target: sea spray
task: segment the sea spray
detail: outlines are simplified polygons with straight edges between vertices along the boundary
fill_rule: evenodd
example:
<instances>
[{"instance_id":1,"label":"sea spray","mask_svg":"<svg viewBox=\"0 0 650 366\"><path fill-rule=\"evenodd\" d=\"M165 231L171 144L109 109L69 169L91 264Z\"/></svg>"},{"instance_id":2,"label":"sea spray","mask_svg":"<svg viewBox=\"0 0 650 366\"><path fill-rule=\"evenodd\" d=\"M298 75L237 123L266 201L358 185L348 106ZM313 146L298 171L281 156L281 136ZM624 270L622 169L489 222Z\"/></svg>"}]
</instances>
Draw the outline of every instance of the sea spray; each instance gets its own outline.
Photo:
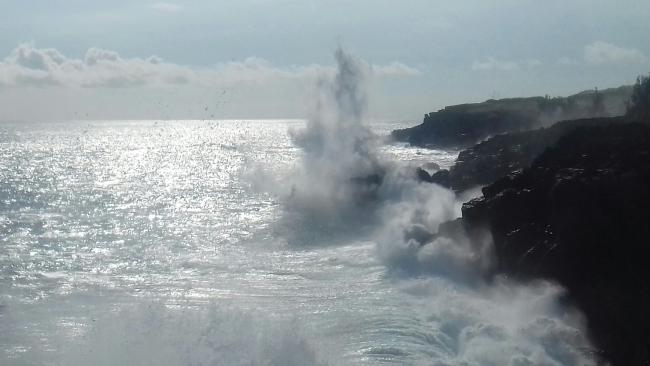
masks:
<instances>
[{"instance_id":1,"label":"sea spray","mask_svg":"<svg viewBox=\"0 0 650 366\"><path fill-rule=\"evenodd\" d=\"M76 366L94 365L99 366L132 365L149 366L229 365L236 366L280 366L337 365L326 351L322 342L317 343L307 337L296 323L215 304L204 308L191 307L175 308L159 303L143 302L123 308L117 315L110 311L92 322L92 326L74 346L64 344L60 347L65 349L63 358L55 365Z\"/></svg>"},{"instance_id":2,"label":"sea spray","mask_svg":"<svg viewBox=\"0 0 650 366\"><path fill-rule=\"evenodd\" d=\"M467 287L442 277L429 276L397 280L395 285L415 301L419 301L422 321L434 332L425 340L431 347L431 364L440 366L465 365L479 366L486 365L533 365L574 366L597 365L590 353L590 345L581 330L583 319L579 312L561 305L556 299L564 293L560 287L544 281L523 285L500 279L485 287Z\"/></svg>"},{"instance_id":3,"label":"sea spray","mask_svg":"<svg viewBox=\"0 0 650 366\"><path fill-rule=\"evenodd\" d=\"M470 240L464 240L451 244L448 238L441 238L429 243L411 236L414 231L436 233L440 224L460 215L458 202L452 192L436 185L420 183L411 167L398 165L380 154L378 146L380 141L364 124L367 99L364 85L373 72L367 63L339 48L335 53L337 72L332 79L324 75L318 83L313 112L304 129L291 131L293 142L304 152L297 169L289 174L290 191L284 195L285 216L283 222L290 242L304 245L316 242L336 241L335 236L358 237L365 235L373 237L379 244L380 255L388 262L409 271L421 268L442 270L442 264L451 265L445 272L450 275L471 268L485 269L489 261L489 243L483 242L475 249Z\"/></svg>"},{"instance_id":4,"label":"sea spray","mask_svg":"<svg viewBox=\"0 0 650 366\"><path fill-rule=\"evenodd\" d=\"M338 67L333 81L323 76L316 87L316 99L312 115L304 129L291 131L292 140L303 152L298 169L290 174L290 191L285 193L284 200L286 217L283 223L288 227L292 241L306 243L323 233L331 239L331 234L354 232L367 227L374 222L374 211L378 202L378 189L382 184L386 169L377 152L378 140L363 123L366 100L364 82L371 69L367 64L338 49L335 54Z\"/></svg>"},{"instance_id":5,"label":"sea spray","mask_svg":"<svg viewBox=\"0 0 650 366\"><path fill-rule=\"evenodd\" d=\"M595 363L584 350L591 348L584 334L583 317L575 310L561 306L558 300L564 291L558 286L544 281L526 285L498 278L491 281L485 280L493 262L491 239L488 231L474 233L470 237L457 228L451 236L439 231L441 225L460 216L461 203L454 193L437 185L420 182L410 168L389 161L379 154L375 137L363 124L366 99L363 87L366 78L370 73L366 63L338 49L335 55L339 69L333 80L325 78L318 83L316 107L304 130L292 131L293 142L303 151L302 159L290 176L290 192L283 197L286 233L289 241L295 244L332 244L342 233L349 241L371 239L377 243L377 252L398 287L423 303L423 313L430 312L427 322L437 335L431 341L431 355L436 365L589 365ZM391 348L393 353L402 351Z\"/></svg>"}]
</instances>

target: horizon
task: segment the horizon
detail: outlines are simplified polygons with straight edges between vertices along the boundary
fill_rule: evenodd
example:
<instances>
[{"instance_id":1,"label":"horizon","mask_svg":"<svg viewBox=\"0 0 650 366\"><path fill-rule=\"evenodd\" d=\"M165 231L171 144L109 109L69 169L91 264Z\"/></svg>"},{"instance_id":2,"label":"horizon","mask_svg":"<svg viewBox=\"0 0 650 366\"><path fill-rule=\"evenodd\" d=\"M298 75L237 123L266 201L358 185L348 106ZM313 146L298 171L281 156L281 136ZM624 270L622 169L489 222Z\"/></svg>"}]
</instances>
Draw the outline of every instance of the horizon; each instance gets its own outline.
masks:
<instances>
[{"instance_id":1,"label":"horizon","mask_svg":"<svg viewBox=\"0 0 650 366\"><path fill-rule=\"evenodd\" d=\"M30 120L20 120L0 119L0 123L8 124L19 123L33 124L44 123L91 123L114 122L308 122L310 117L233 117L215 118L214 116L204 117L182 118L174 118L162 116L155 118L88 118L76 116L73 118L46 119ZM480 104L495 100L523 99L534 98L544 98L545 95L529 95L531 96L523 96L507 97L495 99L487 99L479 101L470 101L447 105L427 111L423 112L421 118L401 118L379 117L368 116L364 118L364 122L368 124L397 123L419 123L427 114L440 111L447 107L461 105ZM567 95L546 95L551 98L564 98L594 91L594 89L586 89L571 93ZM633 85L622 85L604 88L596 88L599 92L634 86Z\"/></svg>"},{"instance_id":2,"label":"horizon","mask_svg":"<svg viewBox=\"0 0 650 366\"><path fill-rule=\"evenodd\" d=\"M240 0L28 0L4 3L0 17L0 274L0 366L222 365L232 366L516 365L545 366L650 365L650 291L639 279L650 278L650 213L650 1L434 0Z\"/></svg>"},{"instance_id":3,"label":"horizon","mask_svg":"<svg viewBox=\"0 0 650 366\"><path fill-rule=\"evenodd\" d=\"M323 75L331 75L334 69L333 50L340 45L365 61L372 76L368 82L368 118L416 121L424 114L451 105L497 99L542 95L565 96L596 87L603 89L633 84L637 77L650 71L650 47L642 35L650 33L650 4L631 0L617 5L604 1L547 2L543 4L507 0L494 4L413 0L397 6L387 1L362 1L347 5L337 1L269 3L251 0L234 4L201 0L169 2L105 0L95 2L37 3L6 3L0 22L0 120L27 121L84 118L96 119L307 118L313 87Z\"/></svg>"}]
</instances>

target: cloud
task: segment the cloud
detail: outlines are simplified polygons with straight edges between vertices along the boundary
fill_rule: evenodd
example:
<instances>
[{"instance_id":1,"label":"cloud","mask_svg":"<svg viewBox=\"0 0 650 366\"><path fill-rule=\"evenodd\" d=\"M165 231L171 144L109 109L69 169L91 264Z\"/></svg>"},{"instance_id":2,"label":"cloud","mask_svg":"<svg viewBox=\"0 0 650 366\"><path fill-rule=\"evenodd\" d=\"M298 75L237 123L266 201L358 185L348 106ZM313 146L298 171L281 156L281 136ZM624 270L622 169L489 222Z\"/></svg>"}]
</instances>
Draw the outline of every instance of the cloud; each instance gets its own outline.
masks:
<instances>
[{"instance_id":1,"label":"cloud","mask_svg":"<svg viewBox=\"0 0 650 366\"><path fill-rule=\"evenodd\" d=\"M633 64L647 62L647 57L642 52L636 49L622 47L609 43L600 41L596 41L584 47L584 60L589 64Z\"/></svg>"},{"instance_id":2,"label":"cloud","mask_svg":"<svg viewBox=\"0 0 650 366\"><path fill-rule=\"evenodd\" d=\"M276 81L314 80L324 74L334 74L334 67L316 64L297 66L278 67L263 58L251 57L238 61L219 63L209 67L192 67L170 63L156 56L125 58L115 51L98 48L90 48L83 58L70 58L53 48L37 48L30 44L20 44L0 64L0 86L54 86L96 88L122 88L148 86L189 84L201 86L231 86L243 83L258 84ZM386 65L366 65L369 71L380 77L405 77L418 75L419 71L400 62L393 62Z\"/></svg>"},{"instance_id":3,"label":"cloud","mask_svg":"<svg viewBox=\"0 0 650 366\"><path fill-rule=\"evenodd\" d=\"M181 6L176 4L163 2L159 2L151 4L151 8L152 8L158 11L172 13L182 10Z\"/></svg>"},{"instance_id":4,"label":"cloud","mask_svg":"<svg viewBox=\"0 0 650 366\"><path fill-rule=\"evenodd\" d=\"M477 71L489 71L493 70L502 71L514 71L524 69L532 69L541 66L542 62L536 59L528 59L516 61L509 61L499 60L493 57L488 57L486 61L475 61L472 65L472 70Z\"/></svg>"},{"instance_id":5,"label":"cloud","mask_svg":"<svg viewBox=\"0 0 650 366\"><path fill-rule=\"evenodd\" d=\"M373 65L373 71L375 74L389 76L416 76L422 74L419 70L411 67L399 62L393 62L385 66Z\"/></svg>"}]
</instances>

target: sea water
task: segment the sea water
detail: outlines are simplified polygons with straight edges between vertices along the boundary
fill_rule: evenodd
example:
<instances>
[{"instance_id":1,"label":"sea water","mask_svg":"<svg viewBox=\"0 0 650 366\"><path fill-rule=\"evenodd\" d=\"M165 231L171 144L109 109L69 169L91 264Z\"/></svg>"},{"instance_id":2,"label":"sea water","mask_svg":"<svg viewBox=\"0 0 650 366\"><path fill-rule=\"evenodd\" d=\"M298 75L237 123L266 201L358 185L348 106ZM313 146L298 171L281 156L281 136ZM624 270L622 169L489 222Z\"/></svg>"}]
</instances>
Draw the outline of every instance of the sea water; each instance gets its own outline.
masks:
<instances>
[{"instance_id":1,"label":"sea water","mask_svg":"<svg viewBox=\"0 0 650 366\"><path fill-rule=\"evenodd\" d=\"M478 284L438 271L403 271L380 250L376 233L381 227L340 233L323 231L316 242L300 242L302 236L292 237L286 223L288 209L280 188L292 186L292 175L304 154L289 133L306 127L303 120L226 120L222 121L85 121L50 123L6 123L0 125L0 365L418 365L575 365L588 363L583 347L588 347L579 313L556 304L561 288L550 283L516 284L505 282ZM373 123L368 128L377 136L382 159L410 169L432 161L444 168L452 164L458 152L420 149L384 141L389 131L404 125L393 123ZM412 183L425 192L443 189L431 184ZM275 189L259 188L272 179ZM458 204L453 215L461 215Z\"/></svg>"}]
</instances>

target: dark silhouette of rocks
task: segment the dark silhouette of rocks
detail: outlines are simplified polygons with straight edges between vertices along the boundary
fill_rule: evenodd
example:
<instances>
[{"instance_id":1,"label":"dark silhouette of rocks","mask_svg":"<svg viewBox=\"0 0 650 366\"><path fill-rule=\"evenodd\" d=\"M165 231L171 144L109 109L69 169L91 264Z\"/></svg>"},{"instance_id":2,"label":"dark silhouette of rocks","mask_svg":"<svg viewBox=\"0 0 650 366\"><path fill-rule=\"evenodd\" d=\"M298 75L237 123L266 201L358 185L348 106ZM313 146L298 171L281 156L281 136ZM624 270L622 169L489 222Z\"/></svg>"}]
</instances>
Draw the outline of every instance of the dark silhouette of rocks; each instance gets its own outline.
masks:
<instances>
[{"instance_id":1,"label":"dark silhouette of rocks","mask_svg":"<svg viewBox=\"0 0 650 366\"><path fill-rule=\"evenodd\" d=\"M470 201L463 206L463 218L440 227L446 230L460 227L487 228L492 232L497 260L495 271L521 279L545 278L557 281L568 289L568 299L580 308L587 317L590 335L603 358L617 365L650 365L650 196L650 126L636 123L613 123L599 126L579 126L558 139L557 144L547 149L527 168L498 180L483 188L483 197Z\"/></svg>"},{"instance_id":2,"label":"dark silhouette of rocks","mask_svg":"<svg viewBox=\"0 0 650 366\"><path fill-rule=\"evenodd\" d=\"M509 132L524 131L550 125L560 120L621 115L625 113L626 103L630 97L633 87L625 86L619 88L607 89L602 91L594 90L582 92L565 98L561 97L554 98L544 97L519 98L492 100L480 103L449 106L439 111L425 115L423 123L414 127L392 131L393 139L424 147L447 148L469 147L492 136Z\"/></svg>"},{"instance_id":3,"label":"dark silhouette of rocks","mask_svg":"<svg viewBox=\"0 0 650 366\"><path fill-rule=\"evenodd\" d=\"M435 183L448 188L451 184L449 178L449 171L445 169L438 171L432 174L430 174L425 170L421 168L417 168L416 172L417 178L423 181L431 183Z\"/></svg>"},{"instance_id":4,"label":"dark silhouette of rocks","mask_svg":"<svg viewBox=\"0 0 650 366\"><path fill-rule=\"evenodd\" d=\"M502 177L527 167L531 164L533 160L547 148L553 145L563 136L579 127L588 126L602 126L614 123L621 123L626 120L622 117L614 117L610 118L598 118L574 120L559 122L550 127L521 132L497 135L460 152L456 162L447 172L442 170L429 179L422 179L439 184L456 191L460 191L477 186L489 184Z\"/></svg>"},{"instance_id":5,"label":"dark silhouette of rocks","mask_svg":"<svg viewBox=\"0 0 650 366\"><path fill-rule=\"evenodd\" d=\"M498 110L475 112L456 106L446 108L440 111L425 115L423 123L416 127L393 131L392 136L395 140L408 142L412 145L428 147L440 147L444 148L469 146L491 135L512 131L526 130L534 127L537 122L536 118L519 112Z\"/></svg>"},{"instance_id":6,"label":"dark silhouette of rocks","mask_svg":"<svg viewBox=\"0 0 650 366\"><path fill-rule=\"evenodd\" d=\"M496 262L490 275L504 275L521 280L546 279L558 282L568 290L565 300L580 308L587 317L589 334L597 348L594 352L606 362L616 365L650 365L650 197L650 77L640 77L634 87L623 87L615 90L584 92L568 98L529 98L450 107L428 116L423 124L414 128L394 132L394 137L418 145L434 147L461 146L475 139L484 140L460 152L454 167L431 174L426 169L417 169L417 176L423 181L435 183L460 191L483 184L483 196L463 205L462 218L442 224L432 238L439 236L479 242L489 233L493 239ZM556 116L573 117L555 124L548 111L561 110ZM605 118L607 114L621 115L624 104L626 116ZM489 119L497 115L506 120L495 123ZM613 114L612 104L620 108Z\"/></svg>"}]
</instances>

